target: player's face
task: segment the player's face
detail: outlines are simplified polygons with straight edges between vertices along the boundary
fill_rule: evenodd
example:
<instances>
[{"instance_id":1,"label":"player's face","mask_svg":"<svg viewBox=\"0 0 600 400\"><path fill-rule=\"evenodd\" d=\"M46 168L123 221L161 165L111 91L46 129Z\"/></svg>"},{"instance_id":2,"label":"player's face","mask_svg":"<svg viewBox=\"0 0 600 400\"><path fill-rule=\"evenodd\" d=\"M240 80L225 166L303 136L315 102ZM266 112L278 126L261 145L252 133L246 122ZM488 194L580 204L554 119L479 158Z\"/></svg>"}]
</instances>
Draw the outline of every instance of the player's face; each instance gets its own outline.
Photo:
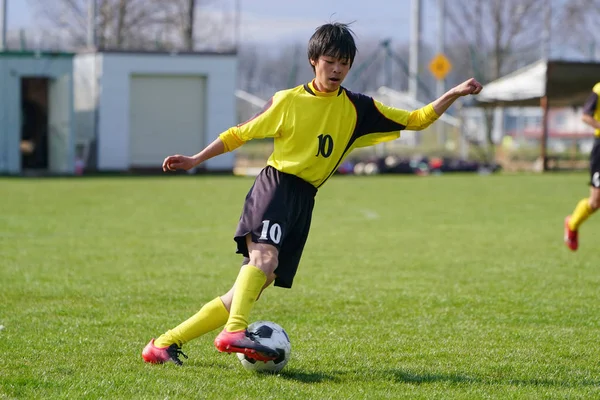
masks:
<instances>
[{"instance_id":1,"label":"player's face","mask_svg":"<svg viewBox=\"0 0 600 400\"><path fill-rule=\"evenodd\" d=\"M322 56L317 60L311 60L311 64L315 67L315 79L316 89L323 92L330 92L337 91L348 73L350 68L350 62L346 59L340 59L328 56Z\"/></svg>"}]
</instances>

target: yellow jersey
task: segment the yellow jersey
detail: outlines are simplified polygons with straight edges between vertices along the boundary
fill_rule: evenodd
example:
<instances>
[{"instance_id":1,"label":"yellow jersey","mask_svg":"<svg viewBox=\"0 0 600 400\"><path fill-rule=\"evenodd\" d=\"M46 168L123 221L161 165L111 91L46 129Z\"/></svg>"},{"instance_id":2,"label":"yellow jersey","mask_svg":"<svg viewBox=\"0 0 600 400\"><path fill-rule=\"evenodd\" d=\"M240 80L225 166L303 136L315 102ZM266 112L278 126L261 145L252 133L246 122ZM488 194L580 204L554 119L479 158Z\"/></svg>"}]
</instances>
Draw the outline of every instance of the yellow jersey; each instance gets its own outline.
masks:
<instances>
[{"instance_id":1,"label":"yellow jersey","mask_svg":"<svg viewBox=\"0 0 600 400\"><path fill-rule=\"evenodd\" d=\"M596 121L600 121L600 104L599 100L600 92L600 82L593 87L592 92L586 101L583 107L583 113L592 116ZM600 129L595 129L595 137L600 137Z\"/></svg>"},{"instance_id":2,"label":"yellow jersey","mask_svg":"<svg viewBox=\"0 0 600 400\"><path fill-rule=\"evenodd\" d=\"M225 151L231 151L252 139L267 138L274 138L274 150L266 163L284 173L295 175L318 188L322 186L354 148L368 146L399 138L401 129L421 130L433 123L438 117L431 104L413 112L386 106L366 95L352 92L342 87L337 92L320 92L315 89L313 82L290 89L277 92L268 102L262 111L248 121L227 130L219 136L225 146Z\"/></svg>"}]
</instances>

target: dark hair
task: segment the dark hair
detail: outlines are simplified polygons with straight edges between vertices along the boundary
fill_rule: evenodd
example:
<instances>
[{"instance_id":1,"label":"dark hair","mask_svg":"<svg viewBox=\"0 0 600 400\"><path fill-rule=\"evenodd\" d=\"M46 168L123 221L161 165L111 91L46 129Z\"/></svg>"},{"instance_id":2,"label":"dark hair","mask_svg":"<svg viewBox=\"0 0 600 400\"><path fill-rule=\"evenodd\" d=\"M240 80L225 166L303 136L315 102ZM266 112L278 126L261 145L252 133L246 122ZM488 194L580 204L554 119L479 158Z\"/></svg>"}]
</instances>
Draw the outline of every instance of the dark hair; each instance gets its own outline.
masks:
<instances>
[{"instance_id":1,"label":"dark hair","mask_svg":"<svg viewBox=\"0 0 600 400\"><path fill-rule=\"evenodd\" d=\"M351 67L357 51L353 32L349 27L350 24L340 23L328 23L318 27L310 39L308 45L308 59L317 61L323 55L341 59L347 59ZM314 72L315 67L311 64Z\"/></svg>"}]
</instances>

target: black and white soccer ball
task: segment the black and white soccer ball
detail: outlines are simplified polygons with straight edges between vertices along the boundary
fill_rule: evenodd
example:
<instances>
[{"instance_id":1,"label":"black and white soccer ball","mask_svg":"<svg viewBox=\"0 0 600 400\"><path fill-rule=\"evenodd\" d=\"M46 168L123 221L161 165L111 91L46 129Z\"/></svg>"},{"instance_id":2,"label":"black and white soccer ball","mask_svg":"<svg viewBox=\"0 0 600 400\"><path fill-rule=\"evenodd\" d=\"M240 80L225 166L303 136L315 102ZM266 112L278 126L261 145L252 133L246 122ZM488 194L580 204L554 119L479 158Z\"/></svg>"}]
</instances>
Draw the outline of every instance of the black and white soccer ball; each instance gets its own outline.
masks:
<instances>
[{"instance_id":1,"label":"black and white soccer ball","mask_svg":"<svg viewBox=\"0 0 600 400\"><path fill-rule=\"evenodd\" d=\"M291 353L291 343L285 330L279 325L270 321L257 321L248 326L249 333L253 336L255 341L261 344L277 350L279 357L272 361L265 362L252 359L241 353L236 353L243 367L248 370L255 371L275 373L281 371L289 361Z\"/></svg>"}]
</instances>

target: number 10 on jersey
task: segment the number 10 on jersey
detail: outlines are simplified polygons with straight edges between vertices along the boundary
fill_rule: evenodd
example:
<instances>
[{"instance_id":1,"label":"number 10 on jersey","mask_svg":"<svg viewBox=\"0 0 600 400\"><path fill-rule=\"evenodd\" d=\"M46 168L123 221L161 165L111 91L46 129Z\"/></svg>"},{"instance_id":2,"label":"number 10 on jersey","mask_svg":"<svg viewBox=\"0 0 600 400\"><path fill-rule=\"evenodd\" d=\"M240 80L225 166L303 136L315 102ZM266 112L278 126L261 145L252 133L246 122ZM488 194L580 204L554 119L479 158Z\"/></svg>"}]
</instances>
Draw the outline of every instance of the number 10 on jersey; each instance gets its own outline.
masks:
<instances>
[{"instance_id":1,"label":"number 10 on jersey","mask_svg":"<svg viewBox=\"0 0 600 400\"><path fill-rule=\"evenodd\" d=\"M323 156L324 158L328 158L331 154L332 153L334 144L331 136L327 134L322 134L318 136L319 143L317 152L316 156Z\"/></svg>"}]
</instances>

